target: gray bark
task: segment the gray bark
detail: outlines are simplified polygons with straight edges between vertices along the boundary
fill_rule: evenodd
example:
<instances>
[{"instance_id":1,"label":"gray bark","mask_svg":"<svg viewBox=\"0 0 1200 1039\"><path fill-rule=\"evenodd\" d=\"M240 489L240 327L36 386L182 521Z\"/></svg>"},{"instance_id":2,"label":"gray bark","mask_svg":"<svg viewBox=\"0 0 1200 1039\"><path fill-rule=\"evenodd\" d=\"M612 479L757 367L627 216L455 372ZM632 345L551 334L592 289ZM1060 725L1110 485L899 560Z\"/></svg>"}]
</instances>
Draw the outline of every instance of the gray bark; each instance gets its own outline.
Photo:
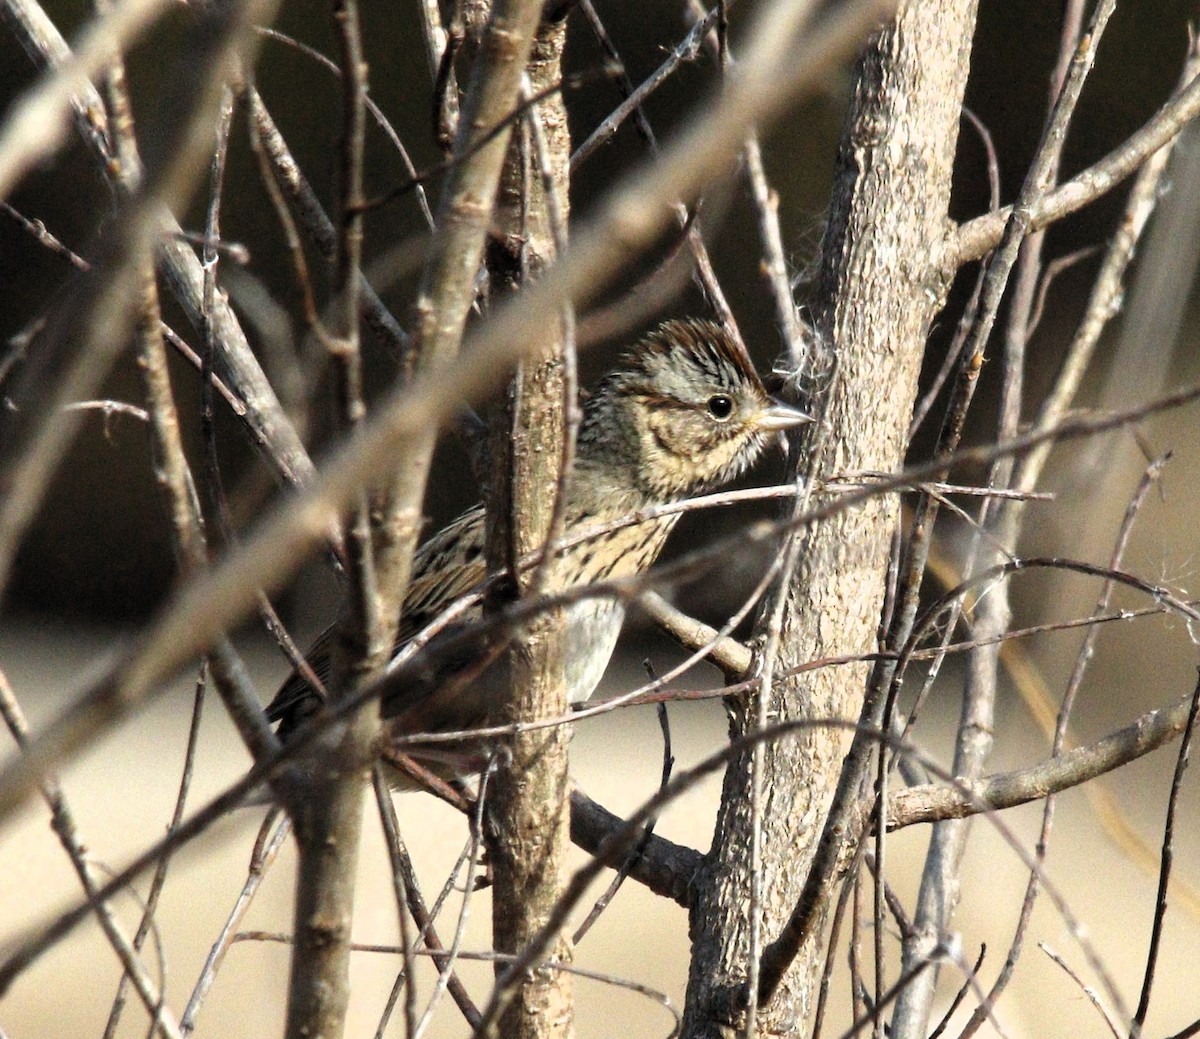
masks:
<instances>
[{"instance_id":1,"label":"gray bark","mask_svg":"<svg viewBox=\"0 0 1200 1039\"><path fill-rule=\"evenodd\" d=\"M814 314L832 360L826 389L819 399L822 421L806 442L800 467L817 476L860 470L895 471L902 463L926 335L948 288L941 274L948 233L950 179L975 12L974 0L918 0L908 4L872 41L856 68L855 96L841 142ZM788 596L777 670L825 656L872 651L884 597L890 541L898 515L895 498L878 498L811 528ZM744 1006L750 924L749 881L751 755L733 762L726 775L714 842L698 881L691 923L693 948L684 1033L688 1037L731 1035ZM813 862L846 747L846 732L817 729L767 749L763 811L762 921L768 940L782 931ZM774 687L771 717L859 718L868 670L865 665L820 670ZM764 1034L804 1034L825 954L821 939L829 900L826 896L810 922L796 959L757 1021ZM734 704L732 727L737 734L750 730L756 712L754 703Z\"/></svg>"}]
</instances>

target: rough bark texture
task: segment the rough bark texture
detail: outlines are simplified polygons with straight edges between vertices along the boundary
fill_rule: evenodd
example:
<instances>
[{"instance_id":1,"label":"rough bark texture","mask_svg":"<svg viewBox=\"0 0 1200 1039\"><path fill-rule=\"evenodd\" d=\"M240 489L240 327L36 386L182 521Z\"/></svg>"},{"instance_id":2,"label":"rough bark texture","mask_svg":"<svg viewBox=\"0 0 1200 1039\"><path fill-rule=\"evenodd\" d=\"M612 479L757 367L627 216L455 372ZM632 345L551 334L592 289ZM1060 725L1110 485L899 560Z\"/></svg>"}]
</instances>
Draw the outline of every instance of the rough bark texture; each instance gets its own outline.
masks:
<instances>
[{"instance_id":1,"label":"rough bark texture","mask_svg":"<svg viewBox=\"0 0 1200 1039\"><path fill-rule=\"evenodd\" d=\"M337 738L314 753L311 779L285 794L285 804L292 817L298 854L294 931L285 1035L290 1039L338 1039L343 1035L349 1005L351 941L362 826L362 795L379 735L379 714L372 704L354 712ZM362 391L362 361L359 345L359 276L363 239L362 186L367 76L356 0L336 0L332 11L342 73L342 106L339 139L335 292L325 344L330 356L336 425L348 436L361 426L365 413ZM348 610L338 629L329 694L332 703L358 695L384 672L395 633L385 622L377 590L367 494L363 494L345 518L348 590Z\"/></svg>"},{"instance_id":2,"label":"rough bark texture","mask_svg":"<svg viewBox=\"0 0 1200 1039\"><path fill-rule=\"evenodd\" d=\"M907 4L871 43L856 69L856 92L840 148L814 314L835 362L821 400L822 428L814 431L801 466L821 476L856 470L894 470L902 464L925 338L947 290L939 274L947 235L950 176L974 22L975 0L923 0ZM898 515L895 498L880 498L819 525L810 532L791 588L777 669L827 656L872 650L883 601L890 539ZM693 949L684 1034L692 1037L730 1035L737 1022L747 974L751 756L735 760L727 772L713 846L700 877L691 922ZM815 731L768 748L763 816L762 911L767 940L779 933L807 876L848 740L842 731ZM771 717L859 717L867 672L865 666L825 669L774 687ZM803 1034L807 1029L822 961L823 911L774 999L758 1016L763 1034ZM756 709L750 705L736 705L731 726L739 733L750 727Z\"/></svg>"},{"instance_id":3,"label":"rough bark texture","mask_svg":"<svg viewBox=\"0 0 1200 1039\"><path fill-rule=\"evenodd\" d=\"M294 911L294 939L297 950L292 957L286 1034L292 1038L335 1039L343 1034L349 999L349 954L358 847L362 820L362 790L367 780L367 767L361 759L362 731L374 719L355 720L337 744L312 765L312 795L300 810L292 810L294 835L301 849L302 875L298 883Z\"/></svg>"},{"instance_id":4,"label":"rough bark texture","mask_svg":"<svg viewBox=\"0 0 1200 1039\"><path fill-rule=\"evenodd\" d=\"M557 727L521 734L511 742L512 762L495 776L490 806L494 946L499 952L518 953L545 924L561 890L569 844L568 729ZM563 338L558 328L549 326L536 358L520 364L504 407L493 424L492 449L493 485L489 490L489 560L493 569L540 549L552 532L563 457L564 409ZM550 167L556 205L565 219L570 139L560 93L537 106L546 152L540 155L534 131L528 125L515 131L499 184L496 225L487 253L493 293L512 291L551 261L556 251L551 206L540 171L543 161ZM563 666L564 641L558 614L543 614L510 652L511 695L496 707L494 721L505 723L564 715L568 708ZM573 1035L572 977L564 972L540 971L517 981L511 1004L501 1019L500 1034L507 1039ZM560 81L565 23L542 25L530 56L529 81L535 94ZM565 935L551 949L552 958L570 961L571 947ZM536 574L522 574L520 594L553 590L532 587Z\"/></svg>"}]
</instances>

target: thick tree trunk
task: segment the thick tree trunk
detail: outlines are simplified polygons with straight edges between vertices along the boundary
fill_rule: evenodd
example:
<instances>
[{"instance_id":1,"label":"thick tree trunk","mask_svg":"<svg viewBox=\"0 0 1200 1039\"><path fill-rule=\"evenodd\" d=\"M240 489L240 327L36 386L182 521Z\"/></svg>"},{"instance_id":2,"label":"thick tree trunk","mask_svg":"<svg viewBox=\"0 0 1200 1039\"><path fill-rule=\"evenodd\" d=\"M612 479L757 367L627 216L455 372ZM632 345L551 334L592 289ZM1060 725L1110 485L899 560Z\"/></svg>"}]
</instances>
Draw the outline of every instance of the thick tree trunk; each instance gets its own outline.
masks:
<instances>
[{"instance_id":1,"label":"thick tree trunk","mask_svg":"<svg viewBox=\"0 0 1200 1039\"><path fill-rule=\"evenodd\" d=\"M800 466L818 477L863 470L893 471L902 465L925 339L947 289L940 272L947 231L951 172L975 15L975 0L913 0L872 41L857 67L855 97L841 144L814 314L832 357L832 373L819 405L822 422L807 444L810 457ZM825 656L870 652L874 647L883 602L890 541L897 518L896 499L880 497L813 527L806 539L785 612L777 671ZM735 759L726 775L714 842L698 882L691 922L693 950L684 1033L688 1037L728 1035L737 1023L748 972L751 754ZM762 922L767 941L779 934L810 871L849 736L844 729L817 729L767 747L763 805ZM771 718L859 718L868 667L827 668L774 686ZM803 1034L811 1017L823 956L826 899L807 931L798 957L758 1019L763 1034ZM735 707L732 725L737 735L750 729L757 711L752 703Z\"/></svg>"}]
</instances>

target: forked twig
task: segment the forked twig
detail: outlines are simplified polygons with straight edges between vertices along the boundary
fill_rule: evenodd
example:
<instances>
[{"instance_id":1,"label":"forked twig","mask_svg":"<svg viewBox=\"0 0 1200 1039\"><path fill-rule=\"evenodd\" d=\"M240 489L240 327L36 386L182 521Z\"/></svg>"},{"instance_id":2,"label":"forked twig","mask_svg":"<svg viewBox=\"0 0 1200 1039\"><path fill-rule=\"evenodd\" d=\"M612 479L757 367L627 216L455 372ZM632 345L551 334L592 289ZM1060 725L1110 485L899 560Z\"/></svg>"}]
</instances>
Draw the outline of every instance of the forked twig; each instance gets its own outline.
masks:
<instances>
[{"instance_id":1,"label":"forked twig","mask_svg":"<svg viewBox=\"0 0 1200 1039\"><path fill-rule=\"evenodd\" d=\"M196 1028L196 1020L204 1000L211 989L226 955L236 940L237 929L248 911L259 888L291 829L290 819L276 810L269 813L260 829L251 858L246 879L223 927L206 958L180 1022L181 1032L185 1039Z\"/></svg>"}]
</instances>

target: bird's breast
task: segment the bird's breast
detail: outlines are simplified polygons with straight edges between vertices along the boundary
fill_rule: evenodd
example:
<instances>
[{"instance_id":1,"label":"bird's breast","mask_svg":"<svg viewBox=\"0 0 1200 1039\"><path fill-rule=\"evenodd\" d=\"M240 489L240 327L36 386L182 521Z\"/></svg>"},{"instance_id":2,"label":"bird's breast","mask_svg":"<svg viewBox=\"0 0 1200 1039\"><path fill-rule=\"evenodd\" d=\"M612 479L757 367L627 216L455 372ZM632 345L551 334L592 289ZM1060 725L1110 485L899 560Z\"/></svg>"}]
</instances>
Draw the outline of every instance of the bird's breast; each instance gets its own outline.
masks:
<instances>
[{"instance_id":1,"label":"bird's breast","mask_svg":"<svg viewBox=\"0 0 1200 1039\"><path fill-rule=\"evenodd\" d=\"M627 577L647 570L657 558L677 517L667 516L602 532L571 547L560 561L560 587L575 587ZM602 678L618 638L625 614L623 605L615 598L598 596L582 599L565 609L566 646L565 675L570 703L579 703L589 698ZM572 535L599 527L593 518L584 518L572 528Z\"/></svg>"},{"instance_id":2,"label":"bird's breast","mask_svg":"<svg viewBox=\"0 0 1200 1039\"><path fill-rule=\"evenodd\" d=\"M567 586L586 584L624 577L644 571L654 563L678 517L677 513L606 530L599 518L586 516L574 525L569 532L570 538L584 538L566 550L560 564L561 584Z\"/></svg>"},{"instance_id":3,"label":"bird's breast","mask_svg":"<svg viewBox=\"0 0 1200 1039\"><path fill-rule=\"evenodd\" d=\"M610 600L586 600L568 607L565 612L565 638L567 649L565 656L564 675L569 703L585 702L590 697L601 680L616 644L624 618L624 607L616 601Z\"/></svg>"}]
</instances>

